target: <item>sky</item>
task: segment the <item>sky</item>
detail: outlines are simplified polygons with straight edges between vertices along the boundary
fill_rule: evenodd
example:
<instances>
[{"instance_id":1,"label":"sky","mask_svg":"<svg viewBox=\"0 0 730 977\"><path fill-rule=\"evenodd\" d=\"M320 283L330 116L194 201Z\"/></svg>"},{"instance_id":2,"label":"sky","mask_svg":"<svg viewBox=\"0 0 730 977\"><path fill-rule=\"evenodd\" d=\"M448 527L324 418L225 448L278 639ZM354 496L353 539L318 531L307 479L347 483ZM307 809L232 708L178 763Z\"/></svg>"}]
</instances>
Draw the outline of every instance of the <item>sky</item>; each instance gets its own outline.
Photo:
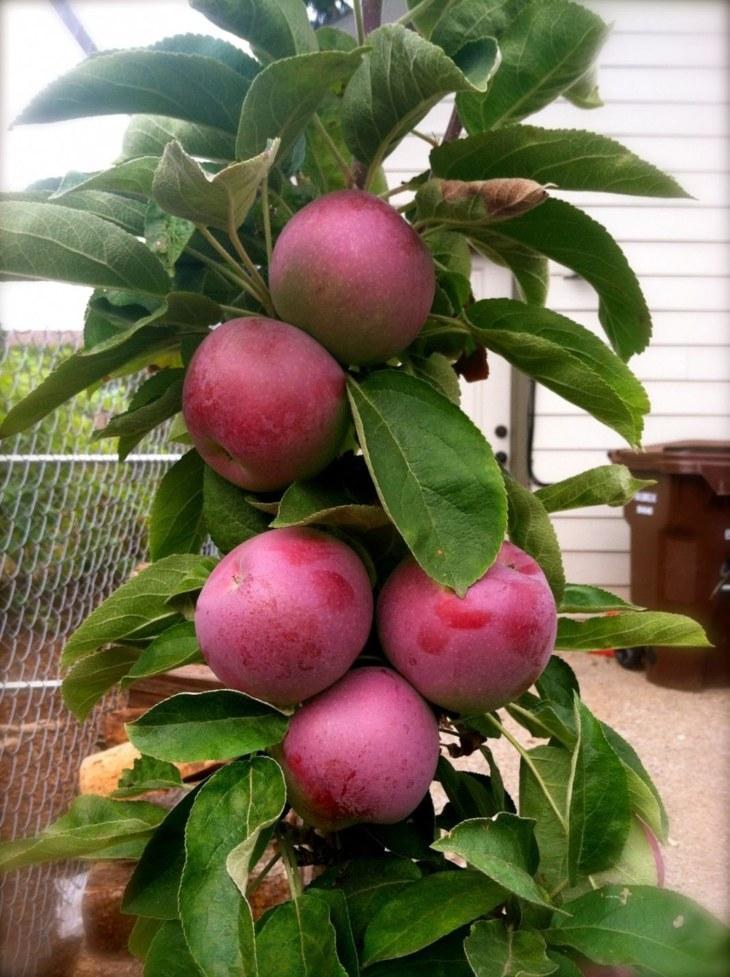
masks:
<instances>
[{"instance_id":1,"label":"sky","mask_svg":"<svg viewBox=\"0 0 730 977\"><path fill-rule=\"evenodd\" d=\"M8 127L37 92L85 58L84 53L47 0L1 0L0 5L0 190L20 190L41 177L61 175L71 169L90 171L110 166L119 152L128 116L108 116L43 125ZM99 50L147 45L173 33L202 33L237 41L187 5L187 0L72 0L72 7ZM5 331L36 329L59 331L82 329L84 309L91 289L46 282L30 283L0 284L0 323Z\"/></svg>"}]
</instances>

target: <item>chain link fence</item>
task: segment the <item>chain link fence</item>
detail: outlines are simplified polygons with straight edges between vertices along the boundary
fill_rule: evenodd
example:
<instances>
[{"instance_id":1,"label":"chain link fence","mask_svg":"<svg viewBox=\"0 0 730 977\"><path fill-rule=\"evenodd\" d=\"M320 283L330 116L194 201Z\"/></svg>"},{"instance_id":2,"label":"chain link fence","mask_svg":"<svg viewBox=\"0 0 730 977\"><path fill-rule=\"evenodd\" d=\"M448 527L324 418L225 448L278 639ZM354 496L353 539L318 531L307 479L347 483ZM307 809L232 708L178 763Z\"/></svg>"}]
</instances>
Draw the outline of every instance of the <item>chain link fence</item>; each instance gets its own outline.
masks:
<instances>
[{"instance_id":1,"label":"chain link fence","mask_svg":"<svg viewBox=\"0 0 730 977\"><path fill-rule=\"evenodd\" d=\"M159 479L173 458L160 431L148 437L124 463L118 465L114 440L91 441L94 431L125 407L134 379L126 377L112 382L61 407L33 429L0 444L0 839L7 840L35 834L65 810L76 793L79 763L96 747L102 713L111 706L108 698L82 726L66 710L60 695L59 657L65 639L100 601L124 581L146 554L145 515ZM66 972L65 957L71 952L79 924L78 911L83 883L82 865L48 865L9 874L0 883L0 977L48 977ZM79 334L0 333L0 413L18 401L79 344Z\"/></svg>"}]
</instances>

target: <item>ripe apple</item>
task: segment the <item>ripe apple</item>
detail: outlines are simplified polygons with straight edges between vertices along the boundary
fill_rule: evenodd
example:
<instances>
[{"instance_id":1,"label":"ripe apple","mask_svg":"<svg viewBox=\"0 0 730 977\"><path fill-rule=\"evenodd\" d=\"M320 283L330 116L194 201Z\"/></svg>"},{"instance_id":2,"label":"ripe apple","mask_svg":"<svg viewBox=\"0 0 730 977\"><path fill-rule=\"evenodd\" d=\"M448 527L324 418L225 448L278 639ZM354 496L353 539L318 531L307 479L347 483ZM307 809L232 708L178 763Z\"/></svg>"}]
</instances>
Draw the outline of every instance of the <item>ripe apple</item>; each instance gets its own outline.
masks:
<instances>
[{"instance_id":1,"label":"ripe apple","mask_svg":"<svg viewBox=\"0 0 730 977\"><path fill-rule=\"evenodd\" d=\"M361 652L372 625L373 601L369 577L359 557L346 544L326 534L306 528L269 530L239 545L223 558L211 573L202 590L195 611L195 629L203 655L211 669L226 686L276 705L293 705L325 689L343 675Z\"/></svg>"},{"instance_id":2,"label":"ripe apple","mask_svg":"<svg viewBox=\"0 0 730 977\"><path fill-rule=\"evenodd\" d=\"M416 808L427 792L435 772L439 750L438 726L434 715L421 697L401 676L386 667L374 666L352 670L329 689L303 704L292 720L280 752L291 804L304 820L326 831L338 830L360 822L388 824L403 820Z\"/></svg>"},{"instance_id":3,"label":"ripe apple","mask_svg":"<svg viewBox=\"0 0 730 977\"><path fill-rule=\"evenodd\" d=\"M269 276L272 299L279 315L310 333L343 363L360 364L386 361L410 344L423 326L433 301L435 282L433 259L419 236L391 206L377 197L359 190L341 190L326 195L305 206L286 224L274 247Z\"/></svg>"},{"instance_id":4,"label":"ripe apple","mask_svg":"<svg viewBox=\"0 0 730 977\"><path fill-rule=\"evenodd\" d=\"M498 708L526 691L542 673L553 649L557 625L556 606L546 578L536 561L512 543L503 543L494 565L461 597L430 578L411 557L402 562L385 582L378 603L377 618L381 645L390 662L427 699L450 710L465 714L481 713Z\"/></svg>"},{"instance_id":5,"label":"ripe apple","mask_svg":"<svg viewBox=\"0 0 730 977\"><path fill-rule=\"evenodd\" d=\"M284 487L292 481L314 475L335 458L347 428L348 418L344 372L331 355L309 335L286 323L262 317L247 317L228 321L209 334L194 353L185 378L183 390L183 415L194 445L208 465L227 480L252 491L269 491Z\"/></svg>"}]
</instances>

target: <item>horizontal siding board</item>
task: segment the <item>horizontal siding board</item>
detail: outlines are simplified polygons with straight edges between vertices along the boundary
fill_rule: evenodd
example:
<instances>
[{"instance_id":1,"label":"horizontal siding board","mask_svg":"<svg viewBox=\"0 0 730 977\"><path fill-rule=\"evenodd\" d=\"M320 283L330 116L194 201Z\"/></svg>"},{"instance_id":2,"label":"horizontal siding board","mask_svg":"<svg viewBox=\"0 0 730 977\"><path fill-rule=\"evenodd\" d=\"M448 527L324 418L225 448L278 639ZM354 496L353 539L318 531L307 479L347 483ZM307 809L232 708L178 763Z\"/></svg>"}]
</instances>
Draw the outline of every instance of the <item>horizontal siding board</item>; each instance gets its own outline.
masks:
<instances>
[{"instance_id":1,"label":"horizontal siding board","mask_svg":"<svg viewBox=\"0 0 730 977\"><path fill-rule=\"evenodd\" d=\"M644 384L653 407L653 413L665 416L715 416L730 415L730 382L720 383L700 381L649 381ZM538 388L537 409L540 414L561 415L575 413L575 407L545 388Z\"/></svg>"},{"instance_id":2,"label":"horizontal siding board","mask_svg":"<svg viewBox=\"0 0 730 977\"><path fill-rule=\"evenodd\" d=\"M714 136L722 127L727 107L721 104L683 105L662 105L658 100L628 105L608 103L594 113L588 114L565 101L554 102L531 118L532 123L550 128L592 128L595 122L605 135L642 135L655 130L665 135Z\"/></svg>"},{"instance_id":3,"label":"horizontal siding board","mask_svg":"<svg viewBox=\"0 0 730 977\"><path fill-rule=\"evenodd\" d=\"M712 277L650 276L641 276L641 288L651 309L690 309L694 311L730 311L730 278L719 276ZM595 291L584 279L562 276L552 275L550 286L550 303L553 308L564 310L588 310L596 307Z\"/></svg>"},{"instance_id":4,"label":"horizontal siding board","mask_svg":"<svg viewBox=\"0 0 730 977\"><path fill-rule=\"evenodd\" d=\"M659 276L712 277L726 275L730 266L730 242L695 243L689 249L684 242L623 242L622 248L634 272L640 276ZM564 275L564 271L556 263L551 263L551 273Z\"/></svg>"},{"instance_id":5,"label":"horizontal siding board","mask_svg":"<svg viewBox=\"0 0 730 977\"><path fill-rule=\"evenodd\" d=\"M727 314L721 312L673 311L652 312L653 334L653 343L660 345L723 345L730 342L730 325ZM571 312L570 316L603 338L606 338L599 323L597 311L585 311ZM555 304L551 292L548 296L548 305L554 308Z\"/></svg>"},{"instance_id":6,"label":"horizontal siding board","mask_svg":"<svg viewBox=\"0 0 730 977\"><path fill-rule=\"evenodd\" d=\"M628 586L630 579L629 553L604 552L598 551L570 551L563 554L563 560L566 576L571 582L595 585L611 589Z\"/></svg>"},{"instance_id":7,"label":"horizontal siding board","mask_svg":"<svg viewBox=\"0 0 730 977\"><path fill-rule=\"evenodd\" d=\"M691 68L668 65L645 67L615 67L600 65L598 78L601 96L606 104L614 102L651 102L671 104L716 104L727 101L730 94L730 85L725 75L718 72L716 68L695 66Z\"/></svg>"},{"instance_id":8,"label":"horizontal siding board","mask_svg":"<svg viewBox=\"0 0 730 977\"><path fill-rule=\"evenodd\" d=\"M664 0L585 0L584 5L593 10L610 23L615 24L615 33L632 32L647 32L654 36L659 29L663 33L676 33L682 35L694 31L710 33L726 30L727 15L722 3L717 0L687 0L683 2L668 2Z\"/></svg>"},{"instance_id":9,"label":"horizontal siding board","mask_svg":"<svg viewBox=\"0 0 730 977\"><path fill-rule=\"evenodd\" d=\"M536 421L534 433L534 447L540 450L562 451L570 448L576 444L587 445L606 452L610 449L624 447L619 436L586 413L572 415L558 416L541 415ZM643 443L647 445L678 440L709 439L726 439L728 435L728 419L725 415L696 417L667 417L654 414L647 417L644 430Z\"/></svg>"},{"instance_id":10,"label":"horizontal siding board","mask_svg":"<svg viewBox=\"0 0 730 977\"><path fill-rule=\"evenodd\" d=\"M648 19L644 31L614 33L610 35L600 55L600 65L607 65L639 67L662 66L669 64L677 66L697 66L723 68L729 64L725 32L699 33L661 33L661 17L653 24L658 30L647 39L646 29L652 26Z\"/></svg>"},{"instance_id":11,"label":"horizontal siding board","mask_svg":"<svg viewBox=\"0 0 730 977\"><path fill-rule=\"evenodd\" d=\"M628 523L621 516L611 519L594 519L590 517L567 519L554 519L553 522L562 551L583 552L607 552L625 553L629 548L630 544Z\"/></svg>"}]
</instances>

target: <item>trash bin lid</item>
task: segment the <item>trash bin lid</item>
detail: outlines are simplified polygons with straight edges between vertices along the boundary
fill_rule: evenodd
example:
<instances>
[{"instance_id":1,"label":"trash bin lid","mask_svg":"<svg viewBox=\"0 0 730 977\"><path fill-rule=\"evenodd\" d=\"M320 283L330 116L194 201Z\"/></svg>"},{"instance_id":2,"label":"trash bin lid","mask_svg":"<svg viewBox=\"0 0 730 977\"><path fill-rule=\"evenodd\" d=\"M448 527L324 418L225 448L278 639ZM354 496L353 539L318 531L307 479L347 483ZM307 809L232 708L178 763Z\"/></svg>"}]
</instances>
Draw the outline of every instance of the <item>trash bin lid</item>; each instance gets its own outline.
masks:
<instances>
[{"instance_id":1,"label":"trash bin lid","mask_svg":"<svg viewBox=\"0 0 730 977\"><path fill-rule=\"evenodd\" d=\"M680 441L646 446L643 450L615 449L608 452L610 458L613 462L626 465L632 472L686 475L698 475L704 478L717 495L730 495L730 441L693 440L695 441Z\"/></svg>"}]
</instances>

